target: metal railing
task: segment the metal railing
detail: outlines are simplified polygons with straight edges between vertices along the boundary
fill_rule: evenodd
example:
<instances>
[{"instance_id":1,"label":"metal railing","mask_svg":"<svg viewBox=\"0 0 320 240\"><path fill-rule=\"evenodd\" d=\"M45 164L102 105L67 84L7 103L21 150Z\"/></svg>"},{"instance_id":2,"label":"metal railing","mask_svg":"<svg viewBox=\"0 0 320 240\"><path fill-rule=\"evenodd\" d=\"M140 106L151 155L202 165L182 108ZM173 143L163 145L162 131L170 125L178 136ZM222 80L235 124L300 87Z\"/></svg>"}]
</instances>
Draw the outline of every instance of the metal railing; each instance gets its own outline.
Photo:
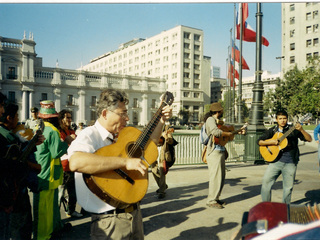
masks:
<instances>
[{"instance_id":1,"label":"metal railing","mask_svg":"<svg viewBox=\"0 0 320 240\"><path fill-rule=\"evenodd\" d=\"M175 146L176 161L175 162L176 165L184 165L199 164L203 164L201 158L201 154L203 146L200 142L199 137L199 133L181 134L175 133L173 137L180 143ZM229 154L227 162L243 161L244 151L244 136L236 135L235 140L228 142L225 146Z\"/></svg>"}]
</instances>

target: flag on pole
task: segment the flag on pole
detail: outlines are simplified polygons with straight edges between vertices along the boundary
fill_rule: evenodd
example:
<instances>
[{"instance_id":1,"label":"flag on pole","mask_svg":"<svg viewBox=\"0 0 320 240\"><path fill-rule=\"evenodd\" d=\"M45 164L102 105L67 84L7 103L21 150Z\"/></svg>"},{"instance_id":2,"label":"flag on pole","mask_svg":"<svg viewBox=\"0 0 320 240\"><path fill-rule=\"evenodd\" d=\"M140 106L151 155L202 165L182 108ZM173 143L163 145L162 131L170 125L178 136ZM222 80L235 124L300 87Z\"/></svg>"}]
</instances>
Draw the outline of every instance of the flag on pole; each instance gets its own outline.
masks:
<instances>
[{"instance_id":1,"label":"flag on pole","mask_svg":"<svg viewBox=\"0 0 320 240\"><path fill-rule=\"evenodd\" d=\"M237 70L235 68L233 64L233 61L231 60L228 65L228 79L230 79L231 80L230 85L232 88L233 86L236 87L236 83L234 78L239 79L239 74Z\"/></svg>"},{"instance_id":2,"label":"flag on pole","mask_svg":"<svg viewBox=\"0 0 320 240\"><path fill-rule=\"evenodd\" d=\"M234 41L232 41L233 45L231 51L232 49L231 57L232 55L232 60L233 58L236 62L240 63L240 52L238 48L234 43ZM242 69L246 70L250 70L249 66L248 65L242 55L241 57L242 65Z\"/></svg>"},{"instance_id":3,"label":"flag on pole","mask_svg":"<svg viewBox=\"0 0 320 240\"><path fill-rule=\"evenodd\" d=\"M246 20L248 16L248 5L247 3L243 3L243 7L242 11L244 15L243 16L243 22L242 20L243 28L243 41L252 42L256 42L256 33L252 28L247 22ZM240 8L240 4L239 6L239 11L237 12L236 23L236 39L240 39L240 25L239 18ZM269 42L266 38L262 36L262 44L268 47L269 46Z\"/></svg>"}]
</instances>

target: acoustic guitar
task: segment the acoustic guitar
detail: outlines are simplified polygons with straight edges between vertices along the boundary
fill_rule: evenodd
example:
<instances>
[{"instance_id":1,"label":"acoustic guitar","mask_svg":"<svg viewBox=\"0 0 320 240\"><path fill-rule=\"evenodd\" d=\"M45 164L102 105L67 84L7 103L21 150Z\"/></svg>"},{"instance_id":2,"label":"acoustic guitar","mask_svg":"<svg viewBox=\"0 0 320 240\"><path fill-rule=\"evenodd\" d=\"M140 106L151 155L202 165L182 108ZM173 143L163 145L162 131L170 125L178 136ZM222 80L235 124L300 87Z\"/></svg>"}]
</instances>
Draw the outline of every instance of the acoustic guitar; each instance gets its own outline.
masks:
<instances>
[{"instance_id":1,"label":"acoustic guitar","mask_svg":"<svg viewBox=\"0 0 320 240\"><path fill-rule=\"evenodd\" d=\"M261 155L264 159L264 160L268 162L272 162L275 161L279 154L281 150L285 148L288 144L288 142L287 138L291 132L295 131L295 125L298 121L297 122L296 120L292 127L290 127L288 131L286 133L276 132L271 139L267 139L266 141L273 140L277 140L279 144L278 145L260 146L259 149ZM307 115L302 116L302 117L299 121L300 122L304 123L302 122L308 121L312 116L311 112L306 114Z\"/></svg>"},{"instance_id":2,"label":"acoustic guitar","mask_svg":"<svg viewBox=\"0 0 320 240\"><path fill-rule=\"evenodd\" d=\"M148 186L148 174L143 175L138 171L129 171L124 168L114 170L92 175L84 174L84 179L88 187L95 195L108 204L117 208L125 208L140 201L146 194ZM117 142L99 149L94 154L105 156L117 156L127 158L141 158L143 161L146 167L148 167L157 160L158 154L157 145L149 138L162 116L162 109L166 106L172 104L174 98L171 92L166 92L162 97L161 105L151 120L142 132L134 127L126 127L120 131Z\"/></svg>"},{"instance_id":3,"label":"acoustic guitar","mask_svg":"<svg viewBox=\"0 0 320 240\"><path fill-rule=\"evenodd\" d=\"M247 123L243 125L240 129L235 130L233 125L223 125L223 123L218 123L218 128L222 130L224 132L230 132L233 134L230 136L226 136L214 137L214 143L217 144L222 145L220 146L225 146L228 142L233 140L234 139L234 135L237 134L243 130L246 130L247 126Z\"/></svg>"}]
</instances>

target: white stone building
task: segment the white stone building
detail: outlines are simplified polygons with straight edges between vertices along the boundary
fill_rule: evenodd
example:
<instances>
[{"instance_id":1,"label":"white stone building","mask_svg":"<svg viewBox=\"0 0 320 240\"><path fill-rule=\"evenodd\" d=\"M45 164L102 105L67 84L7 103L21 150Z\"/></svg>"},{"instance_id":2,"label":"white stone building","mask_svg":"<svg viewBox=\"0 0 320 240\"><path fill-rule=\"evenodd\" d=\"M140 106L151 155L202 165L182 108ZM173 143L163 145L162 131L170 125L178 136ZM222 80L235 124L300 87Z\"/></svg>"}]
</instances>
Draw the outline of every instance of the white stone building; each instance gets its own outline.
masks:
<instances>
[{"instance_id":1,"label":"white stone building","mask_svg":"<svg viewBox=\"0 0 320 240\"><path fill-rule=\"evenodd\" d=\"M42 58L37 57L35 49L36 44L33 40L33 36L31 33L28 40L25 36L22 40L2 37L0 35L0 91L7 96L9 100L19 105L19 117L20 121L24 121L30 117L30 108L34 106L40 108L40 100L54 100L57 112L63 109L69 109L72 113L73 121L77 123L82 122L86 124L90 124L97 118L96 113L96 103L99 98L101 90L107 88L112 88L126 91L129 97L128 113L130 119L129 124L138 125L146 125L157 110L160 105L160 97L166 88L164 79L157 78L134 76L112 74L99 72L91 72L83 70L72 70L62 69L57 66L56 68L42 67Z\"/></svg>"},{"instance_id":2,"label":"white stone building","mask_svg":"<svg viewBox=\"0 0 320 240\"><path fill-rule=\"evenodd\" d=\"M166 80L166 89L174 94L175 100L173 104L173 115L177 116L180 110L184 109L188 110L190 114L189 121L198 124L200 115L203 111L204 105L210 103L210 57L203 56L203 31L198 29L193 28L180 25L147 39L135 39L120 45L118 49L114 51L106 53L94 59L88 64L82 67L83 70L92 71L103 73L111 73L121 75L127 75L141 77L151 77Z\"/></svg>"},{"instance_id":3,"label":"white stone building","mask_svg":"<svg viewBox=\"0 0 320 240\"><path fill-rule=\"evenodd\" d=\"M320 48L319 41L320 37L320 33L319 29L320 19L319 15L320 11L320 2L304 2L302 3L282 3L282 70L282 74L294 67L296 65L301 70L306 67L309 58L315 56L319 56Z\"/></svg>"}]
</instances>

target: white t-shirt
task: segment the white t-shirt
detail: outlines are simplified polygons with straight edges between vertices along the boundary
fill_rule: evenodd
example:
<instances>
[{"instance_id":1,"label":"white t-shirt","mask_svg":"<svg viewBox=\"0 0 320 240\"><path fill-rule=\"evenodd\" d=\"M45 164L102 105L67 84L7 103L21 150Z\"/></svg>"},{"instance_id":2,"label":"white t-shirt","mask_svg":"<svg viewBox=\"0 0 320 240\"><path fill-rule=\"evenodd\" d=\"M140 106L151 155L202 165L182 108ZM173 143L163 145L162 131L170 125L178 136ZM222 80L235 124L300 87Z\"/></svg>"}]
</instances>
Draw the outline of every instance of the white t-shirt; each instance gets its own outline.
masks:
<instances>
[{"instance_id":1,"label":"white t-shirt","mask_svg":"<svg viewBox=\"0 0 320 240\"><path fill-rule=\"evenodd\" d=\"M112 144L112 141L109 139L113 139L113 135L104 128L101 125L97 120L94 125L83 129L77 137L71 144L68 149L68 154L69 158L76 152L81 152L94 153L99 149L105 146ZM81 173L75 172L75 178L77 199L78 203L87 211L93 213L102 213L114 209L114 207L106 203L99 198L89 190L83 178L83 174ZM87 160L90 161L90 159Z\"/></svg>"}]
</instances>

